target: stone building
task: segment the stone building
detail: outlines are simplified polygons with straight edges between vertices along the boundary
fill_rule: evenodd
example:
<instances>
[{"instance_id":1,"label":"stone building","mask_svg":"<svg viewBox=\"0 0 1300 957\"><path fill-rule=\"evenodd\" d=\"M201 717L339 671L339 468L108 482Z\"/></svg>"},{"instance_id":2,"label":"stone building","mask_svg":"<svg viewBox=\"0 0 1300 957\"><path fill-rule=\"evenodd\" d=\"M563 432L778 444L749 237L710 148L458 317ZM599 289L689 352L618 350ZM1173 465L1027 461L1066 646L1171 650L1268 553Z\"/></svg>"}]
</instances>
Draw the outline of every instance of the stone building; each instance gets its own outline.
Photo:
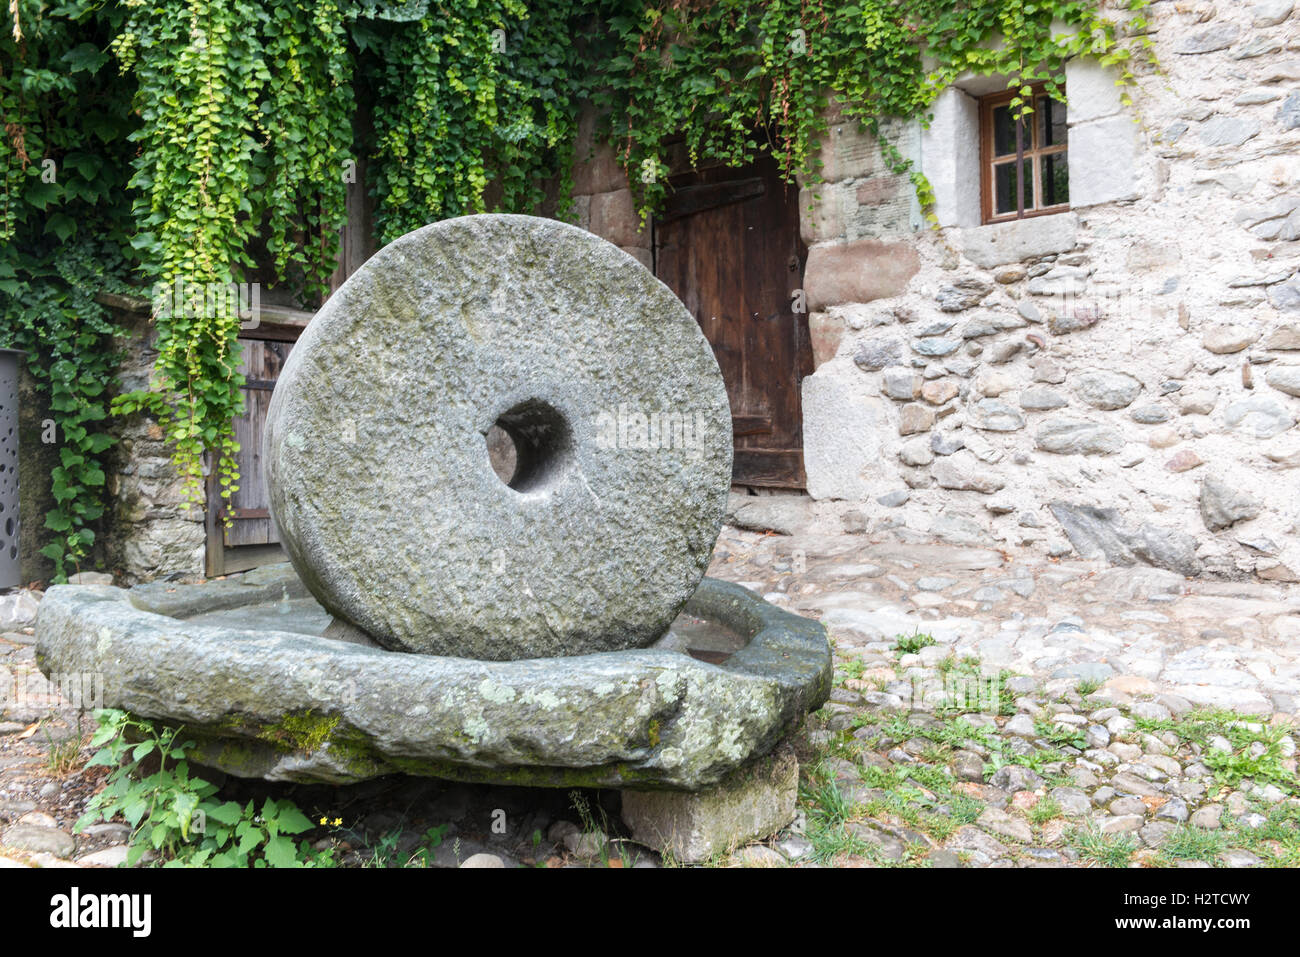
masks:
<instances>
[{"instance_id":1,"label":"stone building","mask_svg":"<svg viewBox=\"0 0 1300 957\"><path fill-rule=\"evenodd\" d=\"M1300 548L1297 532L1300 448L1300 160L1300 22L1291 0L1250 4L1154 2L1148 13L1158 70L1146 70L1124 94L1113 71L1083 57L1066 63L1066 105L1040 105L1037 130L1022 130L1021 153L1036 171L1020 204L1014 178L1014 125L997 99L1006 78L965 76L939 96L930 123L895 124L886 131L934 187L937 229L926 225L908 178L890 173L873 138L834 116L821 152L824 183L803 190L798 200L809 336L815 370L800 379L805 487L822 519L857 531L1101 556L1116 564L1148 563L1190 575L1298 581ZM630 232L630 197L612 174L578 179L589 192L587 227L646 257L653 247Z\"/></svg>"},{"instance_id":2,"label":"stone building","mask_svg":"<svg viewBox=\"0 0 1300 957\"><path fill-rule=\"evenodd\" d=\"M1233 3L1154 1L1147 15L1157 65L1122 90L1111 71L1084 57L1064 67L1065 105L1045 101L1019 129L1005 106L1006 77L963 77L939 96L929 123L890 121L884 133L924 172L934 190L933 224L925 219L908 176L891 173L873 137L833 113L821 153L823 182L798 189L779 183L770 164L743 170L692 170L673 157L669 208L644 226L613 150L595 143L591 114L582 117L573 192L579 225L615 242L665 279L701 321L729 380L737 445L737 486L764 495L798 495L827 530L1008 547L1156 565L1192 576L1300 581L1300 428L1300 19L1291 0ZM273 526L255 500L243 501L243 539L184 504L156 424L126 422L112 494L109 565L128 579L225 572L276 556ZM260 387L266 389L307 315L284 309L263 324ZM152 357L137 347L123 377L128 388L142 383ZM141 333L131 342L147 342L143 314L122 312Z\"/></svg>"}]
</instances>

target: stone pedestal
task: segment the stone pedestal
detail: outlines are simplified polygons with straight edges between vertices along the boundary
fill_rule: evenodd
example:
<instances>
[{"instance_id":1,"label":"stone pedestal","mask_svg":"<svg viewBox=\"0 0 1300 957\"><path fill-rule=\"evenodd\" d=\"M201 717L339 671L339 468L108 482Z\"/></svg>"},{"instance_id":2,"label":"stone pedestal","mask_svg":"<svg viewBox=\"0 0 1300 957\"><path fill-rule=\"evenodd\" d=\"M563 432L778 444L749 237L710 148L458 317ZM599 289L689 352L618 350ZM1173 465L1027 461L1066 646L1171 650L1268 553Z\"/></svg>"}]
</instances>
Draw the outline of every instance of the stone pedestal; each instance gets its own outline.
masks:
<instances>
[{"instance_id":1,"label":"stone pedestal","mask_svg":"<svg viewBox=\"0 0 1300 957\"><path fill-rule=\"evenodd\" d=\"M798 762L792 747L783 741L772 753L734 772L716 786L699 792L647 791L622 791L622 817L635 840L685 863L702 861L751 841L769 838L795 819L798 782Z\"/></svg>"}]
</instances>

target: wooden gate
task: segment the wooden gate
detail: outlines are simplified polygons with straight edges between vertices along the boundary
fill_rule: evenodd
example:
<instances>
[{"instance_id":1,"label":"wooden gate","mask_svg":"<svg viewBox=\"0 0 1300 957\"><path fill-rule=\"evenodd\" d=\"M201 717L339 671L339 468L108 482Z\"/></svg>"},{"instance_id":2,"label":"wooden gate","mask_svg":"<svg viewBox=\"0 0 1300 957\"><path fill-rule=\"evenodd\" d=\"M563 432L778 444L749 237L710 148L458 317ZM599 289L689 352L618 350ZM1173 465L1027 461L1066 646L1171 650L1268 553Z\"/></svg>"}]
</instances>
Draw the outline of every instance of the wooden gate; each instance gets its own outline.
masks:
<instances>
[{"instance_id":1,"label":"wooden gate","mask_svg":"<svg viewBox=\"0 0 1300 957\"><path fill-rule=\"evenodd\" d=\"M263 460L262 443L266 418L273 390L294 343L310 315L292 310L273 310L279 319L290 321L264 323L240 335L242 349L239 370L245 377L243 414L234 420L234 435L241 448L236 457L240 478L224 513L231 521L226 525L217 509L209 507L207 521L207 575L214 576L245 570L267 562L288 560L279 545L279 534L269 510L269 496ZM220 502L215 477L208 479L208 502Z\"/></svg>"},{"instance_id":2,"label":"wooden gate","mask_svg":"<svg viewBox=\"0 0 1300 957\"><path fill-rule=\"evenodd\" d=\"M657 276L674 291L700 323L721 367L731 404L735 442L733 480L736 484L800 489L806 485L802 451L801 379L813 371L807 316L796 297L801 287L806 250L799 233L798 190L782 181L776 161L767 157L743 169L716 167L670 177L671 191L662 214L655 219L655 268Z\"/></svg>"}]
</instances>

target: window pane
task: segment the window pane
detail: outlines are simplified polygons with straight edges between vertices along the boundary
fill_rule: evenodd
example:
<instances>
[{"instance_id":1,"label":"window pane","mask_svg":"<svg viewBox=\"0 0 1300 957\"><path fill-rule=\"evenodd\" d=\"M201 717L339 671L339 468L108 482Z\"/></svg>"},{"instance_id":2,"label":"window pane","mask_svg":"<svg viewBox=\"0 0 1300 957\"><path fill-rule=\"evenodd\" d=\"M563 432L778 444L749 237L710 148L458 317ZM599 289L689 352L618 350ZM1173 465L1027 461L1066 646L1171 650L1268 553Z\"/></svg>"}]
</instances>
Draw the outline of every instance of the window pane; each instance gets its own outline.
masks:
<instances>
[{"instance_id":1,"label":"window pane","mask_svg":"<svg viewBox=\"0 0 1300 957\"><path fill-rule=\"evenodd\" d=\"M1012 118L1010 106L1000 106L992 109L993 135L993 150L995 156L1015 155L1016 151L1016 123ZM1031 144L1026 140L1023 147L1027 150L1031 149Z\"/></svg>"},{"instance_id":2,"label":"window pane","mask_svg":"<svg viewBox=\"0 0 1300 957\"><path fill-rule=\"evenodd\" d=\"M1066 151L1042 157L1041 178L1042 201L1044 206L1050 206L1067 203L1069 199L1068 186L1068 167Z\"/></svg>"},{"instance_id":3,"label":"window pane","mask_svg":"<svg viewBox=\"0 0 1300 957\"><path fill-rule=\"evenodd\" d=\"M1038 123L1039 148L1067 143L1066 108L1063 103L1042 96L1037 99L1036 107Z\"/></svg>"},{"instance_id":4,"label":"window pane","mask_svg":"<svg viewBox=\"0 0 1300 957\"><path fill-rule=\"evenodd\" d=\"M994 167L994 213L998 215L1017 212L1017 181L1015 167L1016 165L1014 161L999 164ZM1033 207L1033 189L1031 159L1024 159L1022 167L1024 178L1024 209L1030 211Z\"/></svg>"}]
</instances>

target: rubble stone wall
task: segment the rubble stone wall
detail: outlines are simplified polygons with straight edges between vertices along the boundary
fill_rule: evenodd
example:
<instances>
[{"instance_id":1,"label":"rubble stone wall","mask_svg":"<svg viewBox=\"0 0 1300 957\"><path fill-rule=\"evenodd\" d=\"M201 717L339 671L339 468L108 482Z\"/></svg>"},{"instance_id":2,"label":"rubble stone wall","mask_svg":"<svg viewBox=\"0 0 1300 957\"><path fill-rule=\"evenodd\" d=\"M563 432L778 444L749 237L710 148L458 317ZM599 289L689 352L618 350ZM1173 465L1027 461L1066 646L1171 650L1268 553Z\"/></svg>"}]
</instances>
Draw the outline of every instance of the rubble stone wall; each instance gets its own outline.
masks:
<instances>
[{"instance_id":1,"label":"rubble stone wall","mask_svg":"<svg viewBox=\"0 0 1300 957\"><path fill-rule=\"evenodd\" d=\"M894 142L917 161L935 189L937 228L920 227L910 182L888 170L874 141L853 123L835 120L823 145L825 183L807 188L803 234L811 248L805 278L818 369L803 384L808 494L838 503L862 531L905 529L956 543L1007 544L1216 577L1300 581L1300 428L1300 19L1291 0L1259 3L1153 3L1150 29L1160 70L1140 75L1126 106L1113 73L1089 60L1070 61L1065 71L1071 211L1004 224L979 225L978 96L999 88L998 80L962 78L939 98L929 127L897 131Z\"/></svg>"},{"instance_id":2,"label":"rubble stone wall","mask_svg":"<svg viewBox=\"0 0 1300 957\"><path fill-rule=\"evenodd\" d=\"M204 512L188 504L160 423L140 414L112 419L111 427L118 439L107 474L108 508L105 520L105 556L107 568L128 584L170 576L191 580L204 576ZM125 357L118 374L124 392L147 387L156 356L154 345L156 330L148 318L147 307L134 311L118 310L115 317L128 331L116 345Z\"/></svg>"}]
</instances>

